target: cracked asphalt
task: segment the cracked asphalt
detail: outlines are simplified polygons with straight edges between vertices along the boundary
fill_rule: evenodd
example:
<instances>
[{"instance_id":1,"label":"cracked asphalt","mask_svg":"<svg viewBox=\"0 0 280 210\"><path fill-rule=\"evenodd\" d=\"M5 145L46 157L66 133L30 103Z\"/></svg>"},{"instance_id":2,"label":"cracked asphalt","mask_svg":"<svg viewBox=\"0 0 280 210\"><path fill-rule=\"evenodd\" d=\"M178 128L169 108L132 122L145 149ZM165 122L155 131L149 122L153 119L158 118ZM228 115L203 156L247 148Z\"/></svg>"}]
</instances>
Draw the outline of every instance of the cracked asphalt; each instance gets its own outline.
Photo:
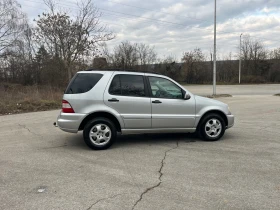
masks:
<instances>
[{"instance_id":1,"label":"cracked asphalt","mask_svg":"<svg viewBox=\"0 0 280 210\"><path fill-rule=\"evenodd\" d=\"M175 209L280 209L280 97L262 94L258 95L244 95L240 94L230 98L218 98L228 104L236 117L235 127L227 130L222 140L215 142L204 142L189 134L172 134L134 135L120 136L111 149L103 151L94 151L89 149L83 141L81 133L75 134L65 133L52 125L56 118L59 110L4 116L0 116L0 209L44 209L91 210L95 209L122 210L131 210L150 209L154 210Z\"/></svg>"}]
</instances>

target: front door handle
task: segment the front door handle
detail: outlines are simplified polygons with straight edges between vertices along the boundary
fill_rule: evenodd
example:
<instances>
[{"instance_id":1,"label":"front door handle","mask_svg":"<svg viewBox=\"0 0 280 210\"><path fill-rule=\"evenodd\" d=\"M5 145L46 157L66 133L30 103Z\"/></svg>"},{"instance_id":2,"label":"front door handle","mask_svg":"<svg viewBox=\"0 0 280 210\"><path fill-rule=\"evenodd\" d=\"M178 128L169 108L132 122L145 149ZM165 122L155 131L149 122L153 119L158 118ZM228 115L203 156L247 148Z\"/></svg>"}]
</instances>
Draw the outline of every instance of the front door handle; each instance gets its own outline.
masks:
<instances>
[{"instance_id":1,"label":"front door handle","mask_svg":"<svg viewBox=\"0 0 280 210\"><path fill-rule=\"evenodd\" d=\"M151 102L154 103L158 103L156 104L161 103L163 103L161 101L157 100Z\"/></svg>"},{"instance_id":2,"label":"front door handle","mask_svg":"<svg viewBox=\"0 0 280 210\"><path fill-rule=\"evenodd\" d=\"M119 100L115 98L111 98L113 99L108 99L109 102L119 102Z\"/></svg>"}]
</instances>

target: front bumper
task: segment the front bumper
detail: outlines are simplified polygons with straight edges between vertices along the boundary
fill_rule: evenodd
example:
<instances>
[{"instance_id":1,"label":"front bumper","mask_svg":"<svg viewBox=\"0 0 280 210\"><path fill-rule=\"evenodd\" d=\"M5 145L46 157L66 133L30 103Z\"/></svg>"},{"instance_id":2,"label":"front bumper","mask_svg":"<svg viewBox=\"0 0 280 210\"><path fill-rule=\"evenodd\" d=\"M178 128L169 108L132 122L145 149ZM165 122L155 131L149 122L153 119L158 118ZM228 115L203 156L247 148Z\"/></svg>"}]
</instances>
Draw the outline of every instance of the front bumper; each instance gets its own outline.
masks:
<instances>
[{"instance_id":1,"label":"front bumper","mask_svg":"<svg viewBox=\"0 0 280 210\"><path fill-rule=\"evenodd\" d=\"M61 130L72 133L77 133L80 125L83 119L85 118L86 114L68 113L64 113L60 112L59 116L58 116L56 124Z\"/></svg>"},{"instance_id":2,"label":"front bumper","mask_svg":"<svg viewBox=\"0 0 280 210\"><path fill-rule=\"evenodd\" d=\"M227 115L228 124L227 129L233 127L234 123L234 115Z\"/></svg>"}]
</instances>

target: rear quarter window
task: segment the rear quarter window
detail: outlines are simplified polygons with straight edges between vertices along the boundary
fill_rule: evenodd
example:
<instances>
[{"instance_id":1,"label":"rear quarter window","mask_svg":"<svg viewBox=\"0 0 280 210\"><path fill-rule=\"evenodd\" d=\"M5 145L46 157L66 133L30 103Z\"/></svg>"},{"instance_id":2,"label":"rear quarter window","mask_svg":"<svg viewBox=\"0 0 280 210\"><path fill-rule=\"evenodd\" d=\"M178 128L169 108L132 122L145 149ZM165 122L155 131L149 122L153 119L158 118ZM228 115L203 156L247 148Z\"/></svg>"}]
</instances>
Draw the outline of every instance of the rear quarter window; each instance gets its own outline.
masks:
<instances>
[{"instance_id":1,"label":"rear quarter window","mask_svg":"<svg viewBox=\"0 0 280 210\"><path fill-rule=\"evenodd\" d=\"M77 73L70 83L65 92L65 94L76 94L88 92L90 90L95 86L102 77L103 76L102 74L94 73Z\"/></svg>"}]
</instances>

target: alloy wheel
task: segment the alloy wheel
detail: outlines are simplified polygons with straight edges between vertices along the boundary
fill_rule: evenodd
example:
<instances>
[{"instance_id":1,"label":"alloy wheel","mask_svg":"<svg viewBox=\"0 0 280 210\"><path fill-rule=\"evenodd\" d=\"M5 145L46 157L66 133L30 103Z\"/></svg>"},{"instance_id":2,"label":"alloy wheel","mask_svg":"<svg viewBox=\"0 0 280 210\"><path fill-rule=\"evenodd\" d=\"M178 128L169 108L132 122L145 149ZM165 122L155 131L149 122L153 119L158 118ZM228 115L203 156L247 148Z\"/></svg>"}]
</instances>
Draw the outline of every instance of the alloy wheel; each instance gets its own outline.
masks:
<instances>
[{"instance_id":1,"label":"alloy wheel","mask_svg":"<svg viewBox=\"0 0 280 210\"><path fill-rule=\"evenodd\" d=\"M222 125L220 121L217 119L213 118L211 119L210 119L206 122L205 127L205 131L206 135L212 138L216 138L221 133L222 129Z\"/></svg>"},{"instance_id":2,"label":"alloy wheel","mask_svg":"<svg viewBox=\"0 0 280 210\"><path fill-rule=\"evenodd\" d=\"M89 133L90 141L91 139L92 143L99 146L104 145L110 141L112 134L111 129L105 124L97 124L92 127Z\"/></svg>"}]
</instances>

